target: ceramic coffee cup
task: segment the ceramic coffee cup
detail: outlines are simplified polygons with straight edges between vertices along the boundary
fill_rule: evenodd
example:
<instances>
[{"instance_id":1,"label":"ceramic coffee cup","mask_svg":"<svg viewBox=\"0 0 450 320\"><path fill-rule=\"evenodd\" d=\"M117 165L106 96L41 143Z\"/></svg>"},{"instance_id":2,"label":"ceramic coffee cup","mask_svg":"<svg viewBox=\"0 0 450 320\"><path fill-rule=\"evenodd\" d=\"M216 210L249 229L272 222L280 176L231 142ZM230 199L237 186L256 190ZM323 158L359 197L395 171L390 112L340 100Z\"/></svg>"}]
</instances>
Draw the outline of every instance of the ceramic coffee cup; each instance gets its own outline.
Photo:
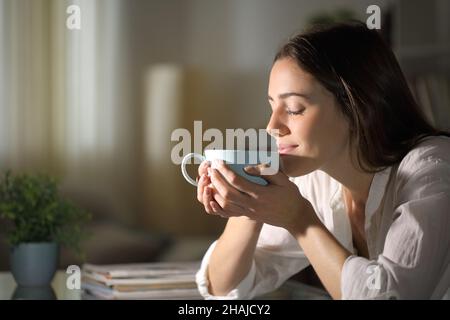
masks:
<instances>
[{"instance_id":1,"label":"ceramic coffee cup","mask_svg":"<svg viewBox=\"0 0 450 320\"><path fill-rule=\"evenodd\" d=\"M192 153L188 154L183 158L181 166L183 177L191 184L195 186L198 185L196 181L190 177L186 169L186 166L191 159L195 158L202 162L206 160L211 162L213 169L215 167L213 160L223 160L227 166L237 174L256 184L263 185L269 184L266 180L258 176L253 176L246 173L244 169L247 166L252 166L265 163L270 165L261 173L264 175L270 175L278 172L279 162L279 156L277 152L261 151L233 150L205 150L205 156L197 153Z\"/></svg>"}]
</instances>

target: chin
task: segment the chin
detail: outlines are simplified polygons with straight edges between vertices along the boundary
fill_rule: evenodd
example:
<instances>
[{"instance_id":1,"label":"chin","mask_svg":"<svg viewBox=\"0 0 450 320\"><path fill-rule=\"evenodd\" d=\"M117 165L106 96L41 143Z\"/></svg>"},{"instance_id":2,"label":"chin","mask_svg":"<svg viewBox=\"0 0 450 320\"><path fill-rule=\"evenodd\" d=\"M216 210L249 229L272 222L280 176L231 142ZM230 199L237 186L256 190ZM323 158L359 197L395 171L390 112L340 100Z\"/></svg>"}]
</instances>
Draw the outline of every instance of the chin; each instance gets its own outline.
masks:
<instances>
[{"instance_id":1,"label":"chin","mask_svg":"<svg viewBox=\"0 0 450 320\"><path fill-rule=\"evenodd\" d=\"M296 177L305 175L310 173L318 169L319 167L314 159L299 156L291 155L282 155L280 158L281 171L289 177Z\"/></svg>"}]
</instances>

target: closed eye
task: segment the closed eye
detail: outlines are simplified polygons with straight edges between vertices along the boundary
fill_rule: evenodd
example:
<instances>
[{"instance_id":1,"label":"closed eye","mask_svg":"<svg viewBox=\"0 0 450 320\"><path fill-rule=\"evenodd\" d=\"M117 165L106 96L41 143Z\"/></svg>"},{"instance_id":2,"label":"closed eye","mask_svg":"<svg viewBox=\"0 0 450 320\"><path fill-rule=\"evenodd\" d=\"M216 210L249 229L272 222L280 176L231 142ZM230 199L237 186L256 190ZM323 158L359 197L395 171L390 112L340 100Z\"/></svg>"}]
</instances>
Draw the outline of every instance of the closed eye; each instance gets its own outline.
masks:
<instances>
[{"instance_id":1,"label":"closed eye","mask_svg":"<svg viewBox=\"0 0 450 320\"><path fill-rule=\"evenodd\" d=\"M304 113L305 109L305 108L302 109L298 111L294 111L289 109L286 109L286 113L289 115L302 115Z\"/></svg>"}]
</instances>

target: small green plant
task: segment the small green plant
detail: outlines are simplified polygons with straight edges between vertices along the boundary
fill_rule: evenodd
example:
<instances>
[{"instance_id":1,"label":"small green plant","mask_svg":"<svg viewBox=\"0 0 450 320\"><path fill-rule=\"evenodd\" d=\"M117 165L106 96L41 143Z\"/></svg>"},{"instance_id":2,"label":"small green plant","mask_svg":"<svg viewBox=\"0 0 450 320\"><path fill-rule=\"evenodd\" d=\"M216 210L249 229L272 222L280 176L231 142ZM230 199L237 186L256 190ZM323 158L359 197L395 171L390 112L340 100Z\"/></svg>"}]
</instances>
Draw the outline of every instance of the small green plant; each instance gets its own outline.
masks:
<instances>
[{"instance_id":1,"label":"small green plant","mask_svg":"<svg viewBox=\"0 0 450 320\"><path fill-rule=\"evenodd\" d=\"M13 222L7 235L10 245L34 242L55 242L72 250L82 258L81 242L87 235L83 227L91 218L91 214L77 207L72 203L60 196L56 180L46 175L33 175L23 174L13 176L10 171L6 171L0 181L0 217Z\"/></svg>"}]
</instances>

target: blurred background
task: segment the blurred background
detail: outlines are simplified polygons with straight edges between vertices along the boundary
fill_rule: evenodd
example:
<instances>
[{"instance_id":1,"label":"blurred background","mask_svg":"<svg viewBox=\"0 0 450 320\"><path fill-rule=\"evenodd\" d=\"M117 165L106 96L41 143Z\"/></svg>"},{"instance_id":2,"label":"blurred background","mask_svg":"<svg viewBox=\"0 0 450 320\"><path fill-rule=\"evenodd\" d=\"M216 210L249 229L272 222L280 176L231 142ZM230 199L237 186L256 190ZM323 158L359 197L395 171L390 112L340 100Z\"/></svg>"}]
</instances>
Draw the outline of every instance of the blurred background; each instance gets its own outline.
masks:
<instances>
[{"instance_id":1,"label":"blurred background","mask_svg":"<svg viewBox=\"0 0 450 320\"><path fill-rule=\"evenodd\" d=\"M200 259L210 242L218 237L226 221L206 214L196 200L196 190L184 180L179 167L171 162L170 153L176 142L171 142L171 132L177 128L186 128L193 134L193 120L202 120L203 131L209 128L265 128L271 110L266 100L268 75L275 52L288 38L314 22L351 18L367 21L367 6L377 4L382 9L381 32L394 50L408 78L411 88L431 121L439 127L450 130L450 1L444 0L216 0L0 0L0 170L50 173L60 179L62 192L76 203L92 212L93 219L89 226L92 236L84 245L88 262L103 263ZM67 7L74 4L81 8L81 30L70 30L66 27ZM0 270L8 269L7 244L0 234ZM61 265L66 266L77 261L68 253L63 253Z\"/></svg>"}]
</instances>

